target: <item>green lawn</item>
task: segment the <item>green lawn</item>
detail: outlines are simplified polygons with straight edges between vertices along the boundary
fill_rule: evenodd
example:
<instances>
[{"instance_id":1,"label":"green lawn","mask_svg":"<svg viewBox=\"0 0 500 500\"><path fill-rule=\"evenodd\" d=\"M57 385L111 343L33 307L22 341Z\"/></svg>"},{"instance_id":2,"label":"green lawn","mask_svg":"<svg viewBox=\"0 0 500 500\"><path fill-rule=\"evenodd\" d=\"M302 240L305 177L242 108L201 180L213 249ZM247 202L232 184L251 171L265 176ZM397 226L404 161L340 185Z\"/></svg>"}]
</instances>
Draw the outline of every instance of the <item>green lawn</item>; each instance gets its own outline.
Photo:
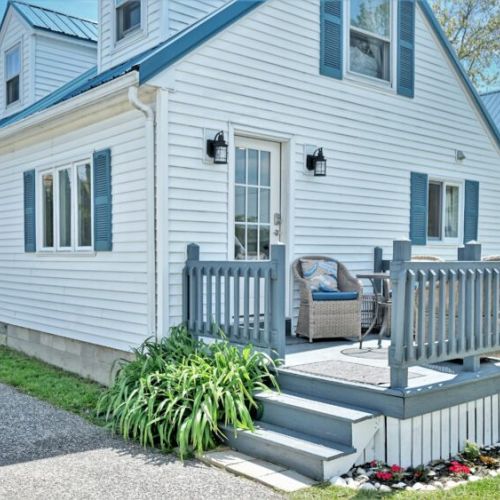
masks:
<instances>
[{"instance_id":1,"label":"green lawn","mask_svg":"<svg viewBox=\"0 0 500 500\"><path fill-rule=\"evenodd\" d=\"M411 492L407 491L390 494L384 494L373 492L366 492L324 485L317 486L300 491L289 496L293 500L312 500L347 499L371 499L384 498L393 500L424 499L435 499L439 500L444 499L496 499L500 498L500 477L490 479L486 479L455 488L444 492Z\"/></svg>"},{"instance_id":2,"label":"green lawn","mask_svg":"<svg viewBox=\"0 0 500 500\"><path fill-rule=\"evenodd\" d=\"M96 406L99 398L104 389L101 385L69 373L37 360L2 346L0 346L0 382L14 387L23 392L60 408L77 414L95 424L104 425L104 420L96 416Z\"/></svg>"}]
</instances>

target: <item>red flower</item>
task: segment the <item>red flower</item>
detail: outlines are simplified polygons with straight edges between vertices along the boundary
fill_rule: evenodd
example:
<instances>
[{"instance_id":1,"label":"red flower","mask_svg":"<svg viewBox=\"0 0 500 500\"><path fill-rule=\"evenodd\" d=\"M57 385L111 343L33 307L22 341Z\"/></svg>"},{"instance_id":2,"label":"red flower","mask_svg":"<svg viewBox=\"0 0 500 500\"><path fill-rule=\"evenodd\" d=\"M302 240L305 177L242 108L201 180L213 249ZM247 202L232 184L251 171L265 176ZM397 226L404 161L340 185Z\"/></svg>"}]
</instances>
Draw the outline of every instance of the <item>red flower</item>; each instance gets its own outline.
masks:
<instances>
[{"instance_id":1,"label":"red flower","mask_svg":"<svg viewBox=\"0 0 500 500\"><path fill-rule=\"evenodd\" d=\"M450 466L449 469L450 472L459 475L468 475L472 472L471 471L469 467L456 461L452 461Z\"/></svg>"},{"instance_id":2,"label":"red flower","mask_svg":"<svg viewBox=\"0 0 500 500\"><path fill-rule=\"evenodd\" d=\"M376 478L382 481L389 481L393 479L393 476L391 472L378 471L377 473L376 471Z\"/></svg>"},{"instance_id":3,"label":"red flower","mask_svg":"<svg viewBox=\"0 0 500 500\"><path fill-rule=\"evenodd\" d=\"M400 473L404 472L404 468L403 468L400 466L395 464L391 466L391 471L395 473Z\"/></svg>"},{"instance_id":4,"label":"red flower","mask_svg":"<svg viewBox=\"0 0 500 500\"><path fill-rule=\"evenodd\" d=\"M373 460L370 462L370 466L373 468L377 466L378 464L377 460Z\"/></svg>"}]
</instances>

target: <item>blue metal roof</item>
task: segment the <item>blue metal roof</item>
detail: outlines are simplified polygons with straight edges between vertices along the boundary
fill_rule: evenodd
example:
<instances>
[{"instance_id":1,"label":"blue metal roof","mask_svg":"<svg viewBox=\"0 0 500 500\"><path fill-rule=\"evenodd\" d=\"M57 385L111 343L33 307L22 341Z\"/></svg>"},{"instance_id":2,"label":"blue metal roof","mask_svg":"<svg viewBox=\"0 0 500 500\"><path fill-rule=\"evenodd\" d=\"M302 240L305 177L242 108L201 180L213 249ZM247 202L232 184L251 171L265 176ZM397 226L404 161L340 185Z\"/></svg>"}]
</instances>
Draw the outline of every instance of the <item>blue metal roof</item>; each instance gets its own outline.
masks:
<instances>
[{"instance_id":1,"label":"blue metal roof","mask_svg":"<svg viewBox=\"0 0 500 500\"><path fill-rule=\"evenodd\" d=\"M7 126L22 119L76 96L121 76L133 70L139 71L139 82L143 84L160 72L233 23L267 0L236 0L231 3L227 4L214 13L206 17L157 46L142 53L105 72L98 74L96 68L91 69L76 79L23 110L0 121L0 128ZM493 119L488 112L481 98L468 77L426 0L417 0L429 22L435 31L441 43L477 105L497 142L500 148L500 132Z\"/></svg>"},{"instance_id":2,"label":"blue metal roof","mask_svg":"<svg viewBox=\"0 0 500 500\"><path fill-rule=\"evenodd\" d=\"M496 124L499 129L500 127L500 90L496 90L498 91L494 91L486 93L481 96L485 105Z\"/></svg>"},{"instance_id":3,"label":"blue metal roof","mask_svg":"<svg viewBox=\"0 0 500 500\"><path fill-rule=\"evenodd\" d=\"M15 0L9 0L9 4L34 28L39 29L94 42L97 42L98 32L98 24L93 21L54 11L37 5L33 5Z\"/></svg>"}]
</instances>

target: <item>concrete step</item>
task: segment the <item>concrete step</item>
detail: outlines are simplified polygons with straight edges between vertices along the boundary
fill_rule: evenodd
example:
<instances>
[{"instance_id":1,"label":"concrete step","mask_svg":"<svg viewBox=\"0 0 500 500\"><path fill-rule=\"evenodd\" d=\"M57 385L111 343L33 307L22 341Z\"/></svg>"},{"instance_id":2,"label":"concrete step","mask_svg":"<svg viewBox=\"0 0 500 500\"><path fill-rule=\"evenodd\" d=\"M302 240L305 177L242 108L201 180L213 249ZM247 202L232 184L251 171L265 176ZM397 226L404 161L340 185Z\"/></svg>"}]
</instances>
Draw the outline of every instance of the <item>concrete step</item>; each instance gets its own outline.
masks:
<instances>
[{"instance_id":1,"label":"concrete step","mask_svg":"<svg viewBox=\"0 0 500 500\"><path fill-rule=\"evenodd\" d=\"M302 474L320 481L327 479L345 468L345 459L349 460L349 456L357 452L354 448L322 438L299 432L283 427L264 422L257 422L255 432L240 430L235 432L234 428L228 427L224 429L226 436L227 443L233 448L249 455L292 468ZM339 462L339 467L334 466Z\"/></svg>"},{"instance_id":2,"label":"concrete step","mask_svg":"<svg viewBox=\"0 0 500 500\"><path fill-rule=\"evenodd\" d=\"M309 398L296 393L284 392L280 393L272 391L265 391L255 396L263 404L263 411L260 421L282 427L301 433L347 446L352 446L354 427L357 423L373 418L375 414L369 411L335 404L322 400Z\"/></svg>"}]
</instances>

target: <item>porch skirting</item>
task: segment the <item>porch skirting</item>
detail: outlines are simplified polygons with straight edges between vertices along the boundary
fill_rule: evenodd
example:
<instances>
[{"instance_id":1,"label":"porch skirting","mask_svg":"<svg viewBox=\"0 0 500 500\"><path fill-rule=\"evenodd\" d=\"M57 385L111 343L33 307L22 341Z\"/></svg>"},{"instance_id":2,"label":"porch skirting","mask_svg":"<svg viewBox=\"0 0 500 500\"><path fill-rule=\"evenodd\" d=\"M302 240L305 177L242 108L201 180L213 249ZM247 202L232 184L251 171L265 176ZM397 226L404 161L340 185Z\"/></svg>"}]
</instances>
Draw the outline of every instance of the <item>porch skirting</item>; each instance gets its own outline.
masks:
<instances>
[{"instance_id":1,"label":"porch skirting","mask_svg":"<svg viewBox=\"0 0 500 500\"><path fill-rule=\"evenodd\" d=\"M385 425L381 426L373 438L359 457L356 464L360 465L375 459L384 461L389 464L396 464L406 467L426 464L433 460L446 460L463 450L467 441L486 446L497 443L500 438L499 433L500 393L406 419L401 419L385 416Z\"/></svg>"},{"instance_id":2,"label":"porch skirting","mask_svg":"<svg viewBox=\"0 0 500 500\"><path fill-rule=\"evenodd\" d=\"M110 385L116 370L116 359L133 359L131 353L64 337L12 325L3 324L0 330L0 345L4 345L55 366L105 385Z\"/></svg>"}]
</instances>

